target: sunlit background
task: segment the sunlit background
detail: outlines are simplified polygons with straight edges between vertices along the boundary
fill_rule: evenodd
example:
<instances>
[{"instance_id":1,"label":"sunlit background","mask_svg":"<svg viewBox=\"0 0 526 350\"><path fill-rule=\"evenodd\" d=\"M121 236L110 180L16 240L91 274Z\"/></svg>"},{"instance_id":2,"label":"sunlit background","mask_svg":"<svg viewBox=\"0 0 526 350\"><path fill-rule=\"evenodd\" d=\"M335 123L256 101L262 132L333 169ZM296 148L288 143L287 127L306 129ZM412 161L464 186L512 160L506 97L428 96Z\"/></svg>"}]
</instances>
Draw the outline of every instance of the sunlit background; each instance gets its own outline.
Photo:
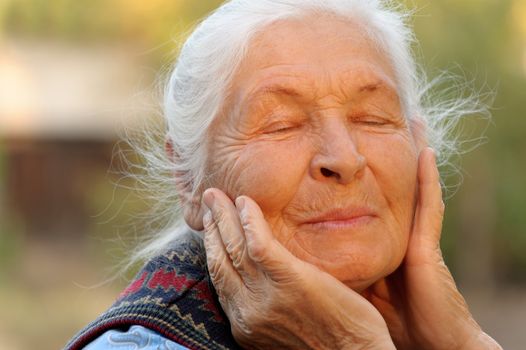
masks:
<instances>
[{"instance_id":1,"label":"sunlit background","mask_svg":"<svg viewBox=\"0 0 526 350\"><path fill-rule=\"evenodd\" d=\"M58 349L78 330L109 306L126 281L122 278L104 284L115 266L144 231L140 218L149 206L128 188L134 185L118 174L123 165L112 155L116 142L125 132L124 126L140 125L156 114L156 80L174 58L178 42L197 20L221 2L213 0L0 0L0 349ZM407 3L417 8L414 24L421 43L420 56L432 76L444 69L450 69L472 82L473 88L487 92L495 91L492 121L474 120L467 129L480 133L485 130L486 142L461 158L462 175L447 180L450 187L463 180L463 184L448 201L443 242L446 258L478 321L507 349L520 349L526 344L524 325L526 316L526 0L414 0Z\"/></svg>"}]
</instances>

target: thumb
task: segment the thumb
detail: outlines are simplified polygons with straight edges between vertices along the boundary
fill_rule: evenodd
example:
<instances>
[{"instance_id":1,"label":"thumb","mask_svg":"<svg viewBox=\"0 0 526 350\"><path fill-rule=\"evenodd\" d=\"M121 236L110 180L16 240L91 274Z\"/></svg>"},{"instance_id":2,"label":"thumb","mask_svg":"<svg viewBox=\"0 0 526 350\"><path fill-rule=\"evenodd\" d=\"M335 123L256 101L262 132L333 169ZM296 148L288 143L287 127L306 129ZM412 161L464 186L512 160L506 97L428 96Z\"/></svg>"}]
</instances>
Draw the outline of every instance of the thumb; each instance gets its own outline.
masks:
<instances>
[{"instance_id":1,"label":"thumb","mask_svg":"<svg viewBox=\"0 0 526 350\"><path fill-rule=\"evenodd\" d=\"M246 196L241 196L236 199L235 204L240 216L240 220L244 230L249 257L274 279L284 277L291 272L291 265L299 260L283 246L275 237L258 204L253 200Z\"/></svg>"}]
</instances>

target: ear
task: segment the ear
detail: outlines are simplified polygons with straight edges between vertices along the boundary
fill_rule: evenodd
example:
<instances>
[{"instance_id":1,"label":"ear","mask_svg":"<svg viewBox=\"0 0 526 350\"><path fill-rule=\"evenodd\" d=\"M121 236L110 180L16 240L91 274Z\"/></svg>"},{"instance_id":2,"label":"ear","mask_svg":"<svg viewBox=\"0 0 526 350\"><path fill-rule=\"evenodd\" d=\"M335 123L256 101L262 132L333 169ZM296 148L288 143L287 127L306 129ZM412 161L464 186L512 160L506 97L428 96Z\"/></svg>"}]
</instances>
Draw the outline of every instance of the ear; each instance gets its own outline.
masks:
<instances>
[{"instance_id":1,"label":"ear","mask_svg":"<svg viewBox=\"0 0 526 350\"><path fill-rule=\"evenodd\" d=\"M192 195L192 189L190 184L185 181L188 172L180 171L175 171L173 172L175 187L180 201L181 207L185 221L189 227L196 231L200 231L204 229L202 221L204 213L200 197ZM179 163L181 158L171 141L168 137L165 142L165 151L168 158L175 164Z\"/></svg>"}]
</instances>

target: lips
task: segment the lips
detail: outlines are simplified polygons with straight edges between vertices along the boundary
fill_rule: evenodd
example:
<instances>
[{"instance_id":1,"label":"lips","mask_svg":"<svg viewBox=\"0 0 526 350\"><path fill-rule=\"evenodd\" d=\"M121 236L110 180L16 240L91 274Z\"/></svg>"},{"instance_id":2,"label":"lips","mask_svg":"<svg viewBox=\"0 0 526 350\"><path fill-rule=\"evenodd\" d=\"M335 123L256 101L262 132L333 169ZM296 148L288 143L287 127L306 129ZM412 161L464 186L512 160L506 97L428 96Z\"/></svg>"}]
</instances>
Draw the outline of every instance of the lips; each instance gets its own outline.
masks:
<instances>
[{"instance_id":1,"label":"lips","mask_svg":"<svg viewBox=\"0 0 526 350\"><path fill-rule=\"evenodd\" d=\"M374 219L377 215L372 209L364 207L347 207L349 208L336 209L328 211L322 214L306 220L303 224L314 228L323 229L331 229L354 228L365 225Z\"/></svg>"}]
</instances>

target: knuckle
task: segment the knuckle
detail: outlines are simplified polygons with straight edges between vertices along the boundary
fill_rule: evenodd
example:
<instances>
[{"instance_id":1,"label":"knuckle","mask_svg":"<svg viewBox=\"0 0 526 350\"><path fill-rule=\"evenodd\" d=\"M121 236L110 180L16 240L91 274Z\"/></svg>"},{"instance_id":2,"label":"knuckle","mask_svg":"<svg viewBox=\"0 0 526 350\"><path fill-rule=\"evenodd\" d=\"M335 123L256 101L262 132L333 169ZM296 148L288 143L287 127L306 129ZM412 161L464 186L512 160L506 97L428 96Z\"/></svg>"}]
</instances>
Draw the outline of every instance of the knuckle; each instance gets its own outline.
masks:
<instances>
[{"instance_id":1,"label":"knuckle","mask_svg":"<svg viewBox=\"0 0 526 350\"><path fill-rule=\"evenodd\" d=\"M213 216L216 222L217 222L224 225L228 220L228 216L226 212L222 207L219 207L214 211Z\"/></svg>"},{"instance_id":2,"label":"knuckle","mask_svg":"<svg viewBox=\"0 0 526 350\"><path fill-rule=\"evenodd\" d=\"M215 285L219 278L219 271L218 264L209 262L208 265L208 267L210 278Z\"/></svg>"},{"instance_id":3,"label":"knuckle","mask_svg":"<svg viewBox=\"0 0 526 350\"><path fill-rule=\"evenodd\" d=\"M253 332L251 328L245 323L241 320L235 320L237 321L232 324L232 333L235 339L239 341L240 340L247 340L252 337Z\"/></svg>"},{"instance_id":4,"label":"knuckle","mask_svg":"<svg viewBox=\"0 0 526 350\"><path fill-rule=\"evenodd\" d=\"M231 241L226 245L226 249L232 260L234 267L238 267L241 263L243 261L244 255L244 242L240 239L235 239Z\"/></svg>"},{"instance_id":5,"label":"knuckle","mask_svg":"<svg viewBox=\"0 0 526 350\"><path fill-rule=\"evenodd\" d=\"M206 231L203 238L203 242L205 247L205 249L208 255L213 255L212 251L216 249L215 238L213 237L214 233L214 228L212 227L206 228L205 226L205 231Z\"/></svg>"},{"instance_id":6,"label":"knuckle","mask_svg":"<svg viewBox=\"0 0 526 350\"><path fill-rule=\"evenodd\" d=\"M229 303L229 298L227 297L222 289L218 289L217 292L218 299L222 307L225 311L227 314L229 319L231 319L232 311L232 306L230 302Z\"/></svg>"},{"instance_id":7,"label":"knuckle","mask_svg":"<svg viewBox=\"0 0 526 350\"><path fill-rule=\"evenodd\" d=\"M203 224L205 232L210 232L214 230L215 228L215 223L211 220L203 220Z\"/></svg>"},{"instance_id":8,"label":"knuckle","mask_svg":"<svg viewBox=\"0 0 526 350\"><path fill-rule=\"evenodd\" d=\"M221 284L224 277L221 268L222 264L217 257L213 256L211 256L207 258L207 263L210 277L214 284L214 285Z\"/></svg>"},{"instance_id":9,"label":"knuckle","mask_svg":"<svg viewBox=\"0 0 526 350\"><path fill-rule=\"evenodd\" d=\"M244 229L247 230L253 230L257 227L255 227L255 223L257 222L256 218L253 212L248 210L243 210L240 215L241 221Z\"/></svg>"},{"instance_id":10,"label":"knuckle","mask_svg":"<svg viewBox=\"0 0 526 350\"><path fill-rule=\"evenodd\" d=\"M234 267L238 270L242 270L243 264L245 260L245 256L246 254L244 250L239 253L233 256L232 261Z\"/></svg>"},{"instance_id":11,"label":"knuckle","mask_svg":"<svg viewBox=\"0 0 526 350\"><path fill-rule=\"evenodd\" d=\"M235 339L243 342L253 338L255 334L259 324L262 324L262 321L257 313L246 307L236 307L232 309L233 312L234 322L232 322L232 333Z\"/></svg>"},{"instance_id":12,"label":"knuckle","mask_svg":"<svg viewBox=\"0 0 526 350\"><path fill-rule=\"evenodd\" d=\"M267 261L267 254L266 249L264 246L257 244L250 246L249 256L250 254L251 259L258 263L265 264Z\"/></svg>"}]
</instances>

